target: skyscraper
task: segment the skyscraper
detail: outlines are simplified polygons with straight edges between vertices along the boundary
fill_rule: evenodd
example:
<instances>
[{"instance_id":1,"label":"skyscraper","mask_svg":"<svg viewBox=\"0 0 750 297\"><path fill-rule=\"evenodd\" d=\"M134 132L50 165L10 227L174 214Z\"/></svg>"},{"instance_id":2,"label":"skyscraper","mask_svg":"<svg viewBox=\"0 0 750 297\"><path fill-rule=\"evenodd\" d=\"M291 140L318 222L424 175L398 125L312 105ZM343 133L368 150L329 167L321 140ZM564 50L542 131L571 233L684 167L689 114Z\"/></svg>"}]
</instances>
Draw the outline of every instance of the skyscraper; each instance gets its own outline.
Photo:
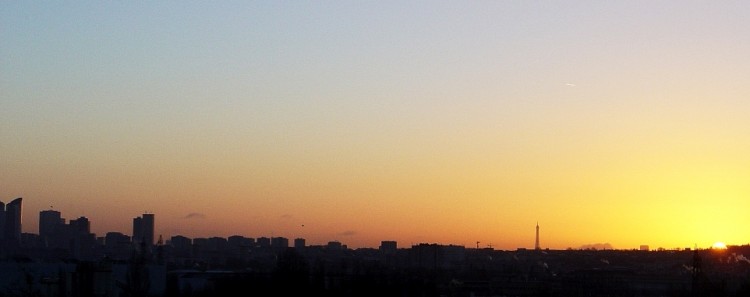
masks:
<instances>
[{"instance_id":1,"label":"skyscraper","mask_svg":"<svg viewBox=\"0 0 750 297\"><path fill-rule=\"evenodd\" d=\"M271 247L278 249L284 249L288 247L289 246L289 242L287 238L283 237L272 237L271 240Z\"/></svg>"},{"instance_id":2,"label":"skyscraper","mask_svg":"<svg viewBox=\"0 0 750 297\"><path fill-rule=\"evenodd\" d=\"M69 225L71 231L75 234L89 234L90 232L90 222L87 218L83 216L79 218L74 220L70 220Z\"/></svg>"},{"instance_id":3,"label":"skyscraper","mask_svg":"<svg viewBox=\"0 0 750 297\"><path fill-rule=\"evenodd\" d=\"M0 249L2 246L3 243L4 245L5 231L6 216L5 209L5 204L2 202L0 202Z\"/></svg>"},{"instance_id":4,"label":"skyscraper","mask_svg":"<svg viewBox=\"0 0 750 297\"><path fill-rule=\"evenodd\" d=\"M61 217L61 213L59 211L51 210L40 211L39 218L39 235L43 238L48 238L53 236L58 230L60 225L64 225L64 221Z\"/></svg>"},{"instance_id":5,"label":"skyscraper","mask_svg":"<svg viewBox=\"0 0 750 297\"><path fill-rule=\"evenodd\" d=\"M152 246L154 243L154 231L155 219L154 214L144 214L140 217L133 218L133 235L132 237L133 243L144 243L148 246Z\"/></svg>"},{"instance_id":6,"label":"skyscraper","mask_svg":"<svg viewBox=\"0 0 750 297\"><path fill-rule=\"evenodd\" d=\"M539 226L537 221L536 230L536 235L535 246L535 250L540 250L541 248L540 249L539 232Z\"/></svg>"},{"instance_id":7,"label":"skyscraper","mask_svg":"<svg viewBox=\"0 0 750 297\"><path fill-rule=\"evenodd\" d=\"M59 211L51 210L45 210L39 212L39 235L44 245L48 247L60 245L62 240L58 239L64 238L65 228L65 220L61 218L61 214Z\"/></svg>"},{"instance_id":8,"label":"skyscraper","mask_svg":"<svg viewBox=\"0 0 750 297\"><path fill-rule=\"evenodd\" d=\"M2 209L0 217L3 220L0 240L3 240L4 245L11 246L19 246L21 237L22 207L22 198L19 197L10 202ZM1 202L0 206L2 206Z\"/></svg>"},{"instance_id":9,"label":"skyscraper","mask_svg":"<svg viewBox=\"0 0 750 297\"><path fill-rule=\"evenodd\" d=\"M306 240L303 238L295 238L294 241L294 247L298 249L304 248L306 245Z\"/></svg>"},{"instance_id":10,"label":"skyscraper","mask_svg":"<svg viewBox=\"0 0 750 297\"><path fill-rule=\"evenodd\" d=\"M381 241L381 244L379 248L380 252L387 254L392 254L396 253L397 249L397 242L395 241Z\"/></svg>"}]
</instances>

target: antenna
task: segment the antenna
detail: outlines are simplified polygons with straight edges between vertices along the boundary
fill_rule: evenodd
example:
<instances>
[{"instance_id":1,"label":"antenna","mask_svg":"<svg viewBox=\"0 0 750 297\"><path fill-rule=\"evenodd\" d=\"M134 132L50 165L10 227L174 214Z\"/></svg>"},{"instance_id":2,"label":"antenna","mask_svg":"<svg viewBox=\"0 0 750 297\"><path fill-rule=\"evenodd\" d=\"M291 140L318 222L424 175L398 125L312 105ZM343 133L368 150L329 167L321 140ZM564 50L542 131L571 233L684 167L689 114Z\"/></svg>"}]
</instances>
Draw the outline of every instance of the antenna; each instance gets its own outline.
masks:
<instances>
[{"instance_id":1,"label":"antenna","mask_svg":"<svg viewBox=\"0 0 750 297\"><path fill-rule=\"evenodd\" d=\"M535 250L540 250L539 234L539 225L537 220L536 229L536 235L535 246Z\"/></svg>"}]
</instances>

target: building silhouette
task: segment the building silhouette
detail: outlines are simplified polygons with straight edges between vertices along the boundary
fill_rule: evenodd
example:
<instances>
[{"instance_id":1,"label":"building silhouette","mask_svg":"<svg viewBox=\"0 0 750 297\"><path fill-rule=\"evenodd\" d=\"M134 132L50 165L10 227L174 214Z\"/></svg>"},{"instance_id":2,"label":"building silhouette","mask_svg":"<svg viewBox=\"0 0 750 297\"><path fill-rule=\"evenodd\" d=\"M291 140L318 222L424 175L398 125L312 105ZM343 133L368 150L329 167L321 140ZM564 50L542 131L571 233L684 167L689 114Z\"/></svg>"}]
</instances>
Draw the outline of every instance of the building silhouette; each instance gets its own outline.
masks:
<instances>
[{"instance_id":1,"label":"building silhouette","mask_svg":"<svg viewBox=\"0 0 750 297\"><path fill-rule=\"evenodd\" d=\"M381 245L379 247L379 251L383 253L390 254L395 254L397 250L397 242L395 241L381 241Z\"/></svg>"},{"instance_id":2,"label":"building silhouette","mask_svg":"<svg viewBox=\"0 0 750 297\"><path fill-rule=\"evenodd\" d=\"M104 252L107 257L111 259L120 260L126 260L130 257L131 253L131 238L128 236L119 232L107 232L104 239Z\"/></svg>"},{"instance_id":3,"label":"building silhouette","mask_svg":"<svg viewBox=\"0 0 750 297\"><path fill-rule=\"evenodd\" d=\"M267 237L260 237L256 239L256 244L260 247L270 247L271 245L271 239Z\"/></svg>"},{"instance_id":4,"label":"building silhouette","mask_svg":"<svg viewBox=\"0 0 750 297\"><path fill-rule=\"evenodd\" d=\"M145 213L141 216L133 219L133 232L132 237L133 243L137 244L144 243L148 248L154 244L154 231L155 219L154 214Z\"/></svg>"},{"instance_id":5,"label":"building silhouette","mask_svg":"<svg viewBox=\"0 0 750 297\"><path fill-rule=\"evenodd\" d=\"M283 237L272 237L271 240L271 247L273 248L280 249L284 249L288 247L289 246L289 242L287 238Z\"/></svg>"},{"instance_id":6,"label":"building silhouette","mask_svg":"<svg viewBox=\"0 0 750 297\"><path fill-rule=\"evenodd\" d=\"M62 232L62 227L65 223L65 219L62 219L60 211L50 210L45 210L39 212L39 234L40 238L45 246L50 246L53 242L55 238L56 234Z\"/></svg>"},{"instance_id":7,"label":"building silhouette","mask_svg":"<svg viewBox=\"0 0 750 297\"><path fill-rule=\"evenodd\" d=\"M295 238L294 241L294 247L298 249L304 248L306 246L306 242L304 238Z\"/></svg>"},{"instance_id":8,"label":"building silhouette","mask_svg":"<svg viewBox=\"0 0 750 297\"><path fill-rule=\"evenodd\" d=\"M107 296L187 297L210 296L244 296L251 292L271 292L281 296L443 296L460 297L483 296L553 297L562 296L667 296L682 297L705 296L750 296L750 261L744 255L750 255L750 245L728 246L726 250L702 249L649 250L645 245L638 249L576 249L556 250L548 248L541 252L538 221L535 227L535 249L497 250L491 248L467 248L461 245L425 243L399 248L396 241L382 240L379 248L350 248L335 239L324 245L307 244L304 238L295 238L291 249L287 238L278 236L253 238L241 236L194 238L176 235L163 243L160 235L157 245L147 246L149 225L153 231L153 214L134 219L134 230L141 238L133 238L118 232L108 232L103 238L91 233L91 222L84 216L67 222L56 210L40 211L40 235L22 232L19 245L14 250L0 245L0 296L44 296L48 297ZM21 206L19 200L1 207L0 235L7 240L9 230L14 230ZM41 233L60 242L58 246L44 245Z\"/></svg>"},{"instance_id":9,"label":"building silhouette","mask_svg":"<svg viewBox=\"0 0 750 297\"><path fill-rule=\"evenodd\" d=\"M18 197L7 204L0 203L0 246L9 249L16 249L20 244L21 238L22 206L22 198Z\"/></svg>"},{"instance_id":10,"label":"building silhouette","mask_svg":"<svg viewBox=\"0 0 750 297\"><path fill-rule=\"evenodd\" d=\"M67 244L72 256L77 259L90 260L94 259L95 253L96 239L95 234L91 233L90 228L90 221L85 217L80 217L77 219L71 220L67 226L67 240L65 240Z\"/></svg>"}]
</instances>

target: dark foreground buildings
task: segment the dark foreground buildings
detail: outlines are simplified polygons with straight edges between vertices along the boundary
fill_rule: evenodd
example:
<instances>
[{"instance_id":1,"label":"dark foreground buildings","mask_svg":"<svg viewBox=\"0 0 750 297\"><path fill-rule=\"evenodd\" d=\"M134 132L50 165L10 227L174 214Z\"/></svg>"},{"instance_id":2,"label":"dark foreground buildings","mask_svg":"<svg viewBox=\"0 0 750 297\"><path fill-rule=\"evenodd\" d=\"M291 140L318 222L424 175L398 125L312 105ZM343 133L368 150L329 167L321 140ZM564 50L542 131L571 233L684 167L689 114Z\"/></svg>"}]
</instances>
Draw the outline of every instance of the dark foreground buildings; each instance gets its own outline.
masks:
<instances>
[{"instance_id":1,"label":"dark foreground buildings","mask_svg":"<svg viewBox=\"0 0 750 297\"><path fill-rule=\"evenodd\" d=\"M380 249L349 249L337 242L319 246L291 246L258 245L253 239L237 236L228 239L216 237L192 239L176 236L161 245L147 246L142 242L122 250L104 245L95 247L94 258L81 260L64 253L28 247L17 253L0 261L0 296L427 296L750 296L750 261L744 255L750 255L750 246L733 246L726 250L633 251L617 250L525 250L507 251L425 243L395 250L392 242L385 242Z\"/></svg>"},{"instance_id":2,"label":"dark foreground buildings","mask_svg":"<svg viewBox=\"0 0 750 297\"><path fill-rule=\"evenodd\" d=\"M56 297L93 296L335 296L628 296L750 296L750 246L732 246L724 250L555 250L537 249L506 251L489 248L467 248L463 246L424 243L402 248L394 241L383 241L379 248L351 249L341 242L332 241L324 245L307 245L301 237L291 242L285 237L246 237L237 235L228 237L193 238L174 236L166 240L153 237L153 216L144 216L134 219L133 237L115 231L98 238L90 232L90 222L83 217L65 222L57 211L42 211L39 234L15 234L19 229L9 228L15 235L4 237L0 259L0 296L52 296ZM6 204L4 213L7 221L8 208ZM21 208L19 199L14 207Z\"/></svg>"}]
</instances>

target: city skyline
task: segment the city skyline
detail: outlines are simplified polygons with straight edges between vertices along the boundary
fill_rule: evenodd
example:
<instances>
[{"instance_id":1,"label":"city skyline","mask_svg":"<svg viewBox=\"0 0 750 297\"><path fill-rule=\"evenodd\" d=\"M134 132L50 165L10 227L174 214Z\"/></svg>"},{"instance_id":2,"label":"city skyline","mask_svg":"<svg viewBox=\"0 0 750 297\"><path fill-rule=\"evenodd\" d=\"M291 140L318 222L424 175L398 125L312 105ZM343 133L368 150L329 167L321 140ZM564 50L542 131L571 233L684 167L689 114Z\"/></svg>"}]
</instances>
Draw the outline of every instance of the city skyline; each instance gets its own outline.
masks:
<instances>
[{"instance_id":1,"label":"city skyline","mask_svg":"<svg viewBox=\"0 0 750 297\"><path fill-rule=\"evenodd\" d=\"M133 218L131 232L125 232L109 230L99 234L91 231L91 223L87 217L83 216L73 219L66 219L61 212L51 209L39 211L38 222L38 232L22 232L20 221L22 205L22 196L10 201L8 210L0 211L1 226L0 230L5 230L5 225L10 226L0 237L0 241L7 242L14 242L14 247L21 243L21 233L37 234L45 242L54 246L56 235L68 236L65 230L66 226L76 230L81 230L85 233L90 233L97 238L108 238L114 235L119 241L121 236L130 234L127 239L137 246L142 243L148 246L153 246L157 244L164 244L164 239L167 243L171 238L182 237L191 239L228 238L239 236L256 240L267 240L269 245L273 246L294 247L302 247L307 246L307 239L299 236L291 237L281 234L273 235L263 234L250 235L229 232L225 237L214 234L209 234L202 236L186 236L186 234L155 234L155 213L143 213ZM649 250L649 244L642 244L637 247L620 247L616 248L607 243L595 243L574 247L568 247L564 249L626 250ZM544 248L540 243L540 229L539 222L536 222L533 247L521 246L514 248L503 248L499 250L515 250L519 249L538 250L550 250L550 248ZM723 242L714 242L707 246L679 247L664 248L660 246L655 250L708 249L726 249L728 245ZM382 239L375 245L351 247L355 248L382 248L384 244L390 247L396 246L398 241L387 239ZM440 244L466 247L466 245L449 242L418 242L410 241L409 245L426 244ZM346 243L335 239L312 243L313 246L331 245L331 243L339 243L349 247ZM481 241L476 241L476 249L493 248L493 243L488 243L480 246ZM284 244L274 243L275 240L287 240ZM293 239L292 245L289 244L289 239ZM155 241L158 236L159 242ZM5 206L1 201L0 205Z\"/></svg>"},{"instance_id":2,"label":"city skyline","mask_svg":"<svg viewBox=\"0 0 750 297\"><path fill-rule=\"evenodd\" d=\"M749 243L750 207L750 99L750 2L648 1L609 2L583 1L429 2L425 1L329 2L118 3L41 1L0 2L0 201L24 196L23 232L39 230L35 212L52 208L72 218L88 217L92 232L130 232L135 215L157 214L154 235L225 236L236 234L301 237L314 244L336 240L354 247L377 246L382 239L401 243L434 242L474 247L477 241L499 249L534 248L534 224L539 221L541 248L561 249L606 243L616 248L710 246L718 241L735 246Z\"/></svg>"}]
</instances>

